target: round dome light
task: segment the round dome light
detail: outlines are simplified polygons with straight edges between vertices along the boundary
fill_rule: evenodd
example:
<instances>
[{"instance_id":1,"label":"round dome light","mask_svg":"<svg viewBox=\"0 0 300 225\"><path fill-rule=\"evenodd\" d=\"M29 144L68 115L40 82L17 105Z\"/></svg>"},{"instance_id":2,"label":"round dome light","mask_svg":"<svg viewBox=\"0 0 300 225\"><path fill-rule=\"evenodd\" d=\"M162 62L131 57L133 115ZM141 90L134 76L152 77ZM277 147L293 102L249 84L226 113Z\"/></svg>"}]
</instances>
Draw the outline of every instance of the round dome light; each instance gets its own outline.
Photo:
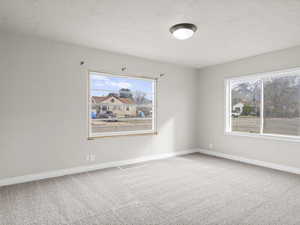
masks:
<instances>
[{"instance_id":1,"label":"round dome light","mask_svg":"<svg viewBox=\"0 0 300 225\"><path fill-rule=\"evenodd\" d=\"M182 24L177 24L171 27L170 30L170 31L176 39L183 40L185 40L193 36L194 33L196 32L197 28L194 24L186 23L180 23Z\"/></svg>"}]
</instances>

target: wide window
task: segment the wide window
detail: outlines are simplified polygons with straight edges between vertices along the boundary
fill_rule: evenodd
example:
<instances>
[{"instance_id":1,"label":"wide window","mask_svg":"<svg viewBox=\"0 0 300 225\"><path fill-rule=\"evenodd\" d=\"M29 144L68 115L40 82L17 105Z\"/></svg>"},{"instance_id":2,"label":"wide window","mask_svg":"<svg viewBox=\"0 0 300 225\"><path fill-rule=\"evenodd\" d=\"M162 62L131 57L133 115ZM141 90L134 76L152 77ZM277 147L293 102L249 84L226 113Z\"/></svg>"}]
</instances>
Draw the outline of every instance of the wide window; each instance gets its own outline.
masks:
<instances>
[{"instance_id":1,"label":"wide window","mask_svg":"<svg viewBox=\"0 0 300 225\"><path fill-rule=\"evenodd\" d=\"M89 138L120 135L128 135L156 133L156 79L148 78L143 78L132 76L120 76L96 72L89 72Z\"/></svg>"},{"instance_id":2,"label":"wide window","mask_svg":"<svg viewBox=\"0 0 300 225\"><path fill-rule=\"evenodd\" d=\"M249 134L259 136L275 136L287 138L298 138L300 135L300 69L294 69L292 70L280 71L244 77L240 77L226 80L226 132L236 134Z\"/></svg>"}]
</instances>

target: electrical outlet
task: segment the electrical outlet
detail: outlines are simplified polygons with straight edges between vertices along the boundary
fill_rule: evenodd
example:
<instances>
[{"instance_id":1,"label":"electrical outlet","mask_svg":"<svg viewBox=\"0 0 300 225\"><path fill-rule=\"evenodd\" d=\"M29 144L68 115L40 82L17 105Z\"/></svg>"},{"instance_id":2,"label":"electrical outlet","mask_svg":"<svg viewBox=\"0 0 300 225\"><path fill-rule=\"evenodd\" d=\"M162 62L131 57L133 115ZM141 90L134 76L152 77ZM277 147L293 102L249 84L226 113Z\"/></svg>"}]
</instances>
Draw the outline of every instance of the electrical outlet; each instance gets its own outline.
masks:
<instances>
[{"instance_id":1,"label":"electrical outlet","mask_svg":"<svg viewBox=\"0 0 300 225\"><path fill-rule=\"evenodd\" d=\"M86 161L95 161L96 157L96 155L92 153L90 153L86 155Z\"/></svg>"},{"instance_id":2,"label":"electrical outlet","mask_svg":"<svg viewBox=\"0 0 300 225\"><path fill-rule=\"evenodd\" d=\"M90 161L95 161L96 157L96 155L91 153L90 156Z\"/></svg>"},{"instance_id":3,"label":"electrical outlet","mask_svg":"<svg viewBox=\"0 0 300 225\"><path fill-rule=\"evenodd\" d=\"M211 142L209 145L209 149L213 149L213 144Z\"/></svg>"}]
</instances>

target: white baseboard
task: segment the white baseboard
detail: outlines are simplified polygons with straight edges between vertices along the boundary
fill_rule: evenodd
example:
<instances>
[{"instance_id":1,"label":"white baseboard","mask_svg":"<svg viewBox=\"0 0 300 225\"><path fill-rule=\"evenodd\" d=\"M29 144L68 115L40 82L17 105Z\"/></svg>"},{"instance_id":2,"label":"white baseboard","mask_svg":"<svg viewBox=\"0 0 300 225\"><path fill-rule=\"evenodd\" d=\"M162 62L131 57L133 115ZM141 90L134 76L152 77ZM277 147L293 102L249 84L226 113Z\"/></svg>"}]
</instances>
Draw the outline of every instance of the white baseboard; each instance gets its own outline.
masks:
<instances>
[{"instance_id":1,"label":"white baseboard","mask_svg":"<svg viewBox=\"0 0 300 225\"><path fill-rule=\"evenodd\" d=\"M53 171L45 172L34 174L5 178L0 180L0 187L15 184L22 183L39 180L56 177L80 173L97 170L115 167L123 166L138 163L155 160L163 159L177 156L189 154L198 152L198 149L189 149L191 150L173 152L148 156L141 157L127 160L102 163L98 164L83 166L73 168L57 170Z\"/></svg>"},{"instance_id":2,"label":"white baseboard","mask_svg":"<svg viewBox=\"0 0 300 225\"><path fill-rule=\"evenodd\" d=\"M236 161L245 163L259 166L273 169L291 173L296 174L300 174L300 168L293 167L277 164L263 161L245 158L243 157L232 155L214 151L202 149L199 149L198 152L204 154L222 158L228 159Z\"/></svg>"}]
</instances>

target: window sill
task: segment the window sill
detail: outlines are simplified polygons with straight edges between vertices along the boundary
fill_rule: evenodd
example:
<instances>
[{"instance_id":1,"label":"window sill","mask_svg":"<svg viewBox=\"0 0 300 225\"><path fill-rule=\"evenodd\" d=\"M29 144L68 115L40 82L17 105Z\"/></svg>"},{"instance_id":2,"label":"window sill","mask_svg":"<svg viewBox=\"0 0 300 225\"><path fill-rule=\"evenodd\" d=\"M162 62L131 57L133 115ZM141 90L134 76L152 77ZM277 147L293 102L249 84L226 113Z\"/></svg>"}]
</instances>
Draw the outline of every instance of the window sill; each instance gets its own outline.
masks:
<instances>
[{"instance_id":1,"label":"window sill","mask_svg":"<svg viewBox=\"0 0 300 225\"><path fill-rule=\"evenodd\" d=\"M151 135L156 135L159 133L156 131L140 131L136 132L122 132L108 133L104 133L97 135L88 137L88 140L94 140L100 138L114 137L127 136L134 136Z\"/></svg>"},{"instance_id":2,"label":"window sill","mask_svg":"<svg viewBox=\"0 0 300 225\"><path fill-rule=\"evenodd\" d=\"M249 137L265 139L270 140L282 141L291 142L300 142L300 135L299 137L297 136L279 135L275 134L261 134L255 133L237 132L231 132L225 131L224 135L234 136L238 136Z\"/></svg>"}]
</instances>

